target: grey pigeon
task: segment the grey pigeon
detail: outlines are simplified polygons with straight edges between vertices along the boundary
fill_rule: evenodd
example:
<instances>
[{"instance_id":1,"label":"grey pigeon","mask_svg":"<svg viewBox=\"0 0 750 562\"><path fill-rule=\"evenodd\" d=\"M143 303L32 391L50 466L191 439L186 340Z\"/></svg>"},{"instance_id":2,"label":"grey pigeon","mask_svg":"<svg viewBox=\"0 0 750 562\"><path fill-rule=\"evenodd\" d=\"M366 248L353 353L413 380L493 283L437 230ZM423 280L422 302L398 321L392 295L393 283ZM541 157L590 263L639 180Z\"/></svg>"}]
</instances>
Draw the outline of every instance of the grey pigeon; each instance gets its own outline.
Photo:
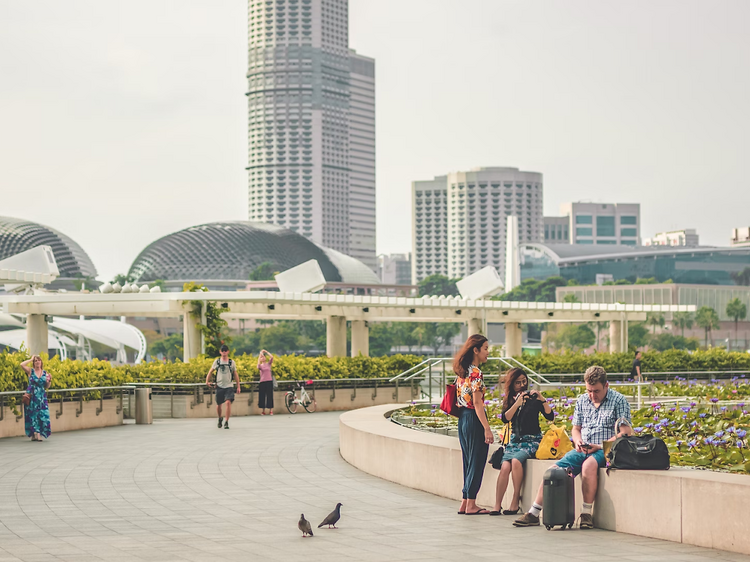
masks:
<instances>
[{"instance_id":1,"label":"grey pigeon","mask_svg":"<svg viewBox=\"0 0 750 562\"><path fill-rule=\"evenodd\" d=\"M299 519L298 526L299 530L303 532L303 538L308 535L313 536L312 528L310 522L305 519L304 514L301 514L300 521Z\"/></svg>"},{"instance_id":2,"label":"grey pigeon","mask_svg":"<svg viewBox=\"0 0 750 562\"><path fill-rule=\"evenodd\" d=\"M320 528L327 524L330 529L332 525L334 529L336 528L335 524L339 521L340 517L340 509L342 506L342 504L338 502L335 508L317 527Z\"/></svg>"}]
</instances>

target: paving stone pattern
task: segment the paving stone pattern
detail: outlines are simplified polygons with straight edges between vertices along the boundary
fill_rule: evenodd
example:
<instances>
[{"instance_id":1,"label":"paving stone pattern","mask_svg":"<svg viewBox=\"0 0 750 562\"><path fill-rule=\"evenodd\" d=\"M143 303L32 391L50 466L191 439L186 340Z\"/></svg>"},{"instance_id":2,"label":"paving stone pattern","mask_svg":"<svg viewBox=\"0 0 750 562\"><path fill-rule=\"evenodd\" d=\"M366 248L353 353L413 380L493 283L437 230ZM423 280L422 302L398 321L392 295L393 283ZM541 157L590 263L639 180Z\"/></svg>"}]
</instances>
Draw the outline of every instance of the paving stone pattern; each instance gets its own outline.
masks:
<instances>
[{"instance_id":1,"label":"paving stone pattern","mask_svg":"<svg viewBox=\"0 0 750 562\"><path fill-rule=\"evenodd\" d=\"M750 560L740 555L604 531L547 531L543 528L513 529L510 517L469 517L456 515L457 503L368 476L347 464L338 454L338 413L320 413L231 419L231 430L219 430L213 420L158 420L151 426L127 426L54 434L48 442L36 443L20 438L0 439L0 562L15 561L198 561L217 560L392 561L488 559L571 561L603 560L662 561ZM315 529L315 537L303 539L296 526L301 511L316 526L340 500L343 504L340 530Z\"/></svg>"}]
</instances>

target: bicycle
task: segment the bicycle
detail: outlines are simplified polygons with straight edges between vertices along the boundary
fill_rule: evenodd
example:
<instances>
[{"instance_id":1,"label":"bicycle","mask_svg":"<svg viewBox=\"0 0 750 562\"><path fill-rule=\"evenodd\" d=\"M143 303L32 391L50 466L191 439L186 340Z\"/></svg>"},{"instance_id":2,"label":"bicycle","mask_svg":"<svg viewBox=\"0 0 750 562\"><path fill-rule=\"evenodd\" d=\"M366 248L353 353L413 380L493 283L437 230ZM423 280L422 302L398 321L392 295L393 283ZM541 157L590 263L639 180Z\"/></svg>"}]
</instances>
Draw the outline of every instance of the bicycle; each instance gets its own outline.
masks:
<instances>
[{"instance_id":1,"label":"bicycle","mask_svg":"<svg viewBox=\"0 0 750 562\"><path fill-rule=\"evenodd\" d=\"M316 401L306 392L305 385L312 384L309 382L304 383L306 384L298 383L295 390L291 390L286 393L284 402L289 412L292 414L296 413L299 405L302 405L308 413L313 413L316 409ZM297 398L296 394L296 390L300 390L300 398Z\"/></svg>"}]
</instances>

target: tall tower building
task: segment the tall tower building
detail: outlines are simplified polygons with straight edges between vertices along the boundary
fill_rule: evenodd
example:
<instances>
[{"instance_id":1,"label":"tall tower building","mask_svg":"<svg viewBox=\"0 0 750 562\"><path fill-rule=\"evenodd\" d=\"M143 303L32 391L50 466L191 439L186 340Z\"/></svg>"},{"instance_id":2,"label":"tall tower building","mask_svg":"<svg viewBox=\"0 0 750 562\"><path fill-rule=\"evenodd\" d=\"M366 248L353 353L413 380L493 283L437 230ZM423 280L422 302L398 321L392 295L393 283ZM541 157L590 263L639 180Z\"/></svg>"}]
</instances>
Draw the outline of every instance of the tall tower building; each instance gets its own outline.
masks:
<instances>
[{"instance_id":1,"label":"tall tower building","mask_svg":"<svg viewBox=\"0 0 750 562\"><path fill-rule=\"evenodd\" d=\"M507 216L517 216L519 242L541 242L543 238L543 179L541 173L520 171L516 168L488 167L474 169L464 172L453 172L430 181L420 181L412 183L413 217L413 235L412 282L416 284L427 276L437 273L453 278L462 278L487 266L494 266L501 277L505 278L505 263Z\"/></svg>"},{"instance_id":2,"label":"tall tower building","mask_svg":"<svg viewBox=\"0 0 750 562\"><path fill-rule=\"evenodd\" d=\"M249 180L248 215L251 220L273 223L298 232L316 242L357 258L376 270L375 231L374 60L355 54L348 46L348 0L248 0L248 168Z\"/></svg>"}]
</instances>

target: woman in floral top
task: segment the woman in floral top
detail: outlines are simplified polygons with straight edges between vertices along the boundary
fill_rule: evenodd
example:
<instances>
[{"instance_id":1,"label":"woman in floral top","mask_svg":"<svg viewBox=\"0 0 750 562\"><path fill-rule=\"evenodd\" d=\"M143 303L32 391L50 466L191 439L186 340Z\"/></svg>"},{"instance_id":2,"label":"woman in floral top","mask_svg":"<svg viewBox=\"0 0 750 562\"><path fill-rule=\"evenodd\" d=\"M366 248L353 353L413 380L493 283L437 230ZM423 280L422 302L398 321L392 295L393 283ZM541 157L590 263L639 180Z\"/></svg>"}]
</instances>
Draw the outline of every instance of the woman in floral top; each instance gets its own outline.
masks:
<instances>
[{"instance_id":1,"label":"woman in floral top","mask_svg":"<svg viewBox=\"0 0 750 562\"><path fill-rule=\"evenodd\" d=\"M476 334L469 337L461 350L454 358L453 369L456 375L457 401L459 408L458 430L463 459L464 486L462 492L462 501L458 514L481 515L489 514L489 510L481 509L476 505L476 497L481 485L485 464L487 460L489 445L495 440L488 422L484 402L485 386L482 374L478 366L486 362L489 352L487 337Z\"/></svg>"}]
</instances>

